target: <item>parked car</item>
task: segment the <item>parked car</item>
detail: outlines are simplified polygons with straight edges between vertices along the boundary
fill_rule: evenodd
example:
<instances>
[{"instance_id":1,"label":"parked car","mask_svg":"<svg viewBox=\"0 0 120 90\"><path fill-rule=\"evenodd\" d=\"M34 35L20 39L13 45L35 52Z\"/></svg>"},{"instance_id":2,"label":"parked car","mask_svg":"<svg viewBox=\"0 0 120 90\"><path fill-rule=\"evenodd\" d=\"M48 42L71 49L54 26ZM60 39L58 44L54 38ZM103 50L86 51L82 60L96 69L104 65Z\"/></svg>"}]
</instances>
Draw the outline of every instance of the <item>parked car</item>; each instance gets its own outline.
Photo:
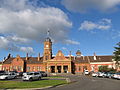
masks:
<instances>
[{"instance_id":1,"label":"parked car","mask_svg":"<svg viewBox=\"0 0 120 90\"><path fill-rule=\"evenodd\" d=\"M44 71L39 71L37 72L41 73L42 77L47 77L47 73Z\"/></svg>"},{"instance_id":2,"label":"parked car","mask_svg":"<svg viewBox=\"0 0 120 90\"><path fill-rule=\"evenodd\" d=\"M107 73L103 72L99 72L98 77L104 77L102 78L106 77Z\"/></svg>"},{"instance_id":3,"label":"parked car","mask_svg":"<svg viewBox=\"0 0 120 90\"><path fill-rule=\"evenodd\" d=\"M22 77L24 72L18 72L17 75L18 77Z\"/></svg>"},{"instance_id":4,"label":"parked car","mask_svg":"<svg viewBox=\"0 0 120 90\"><path fill-rule=\"evenodd\" d=\"M16 74L14 73L6 73L2 75L1 74L0 79L4 80L11 79L12 79L16 78Z\"/></svg>"},{"instance_id":5,"label":"parked car","mask_svg":"<svg viewBox=\"0 0 120 90\"><path fill-rule=\"evenodd\" d=\"M40 80L42 76L40 73L36 72L26 72L28 73L24 73L22 79L23 81L27 81Z\"/></svg>"},{"instance_id":6,"label":"parked car","mask_svg":"<svg viewBox=\"0 0 120 90\"><path fill-rule=\"evenodd\" d=\"M120 73L117 73L117 79L120 80Z\"/></svg>"},{"instance_id":7,"label":"parked car","mask_svg":"<svg viewBox=\"0 0 120 90\"><path fill-rule=\"evenodd\" d=\"M99 72L96 72L92 73L92 76L94 77L98 77Z\"/></svg>"},{"instance_id":8,"label":"parked car","mask_svg":"<svg viewBox=\"0 0 120 90\"><path fill-rule=\"evenodd\" d=\"M0 71L0 75L2 75L6 73L6 71L2 71L4 70Z\"/></svg>"},{"instance_id":9,"label":"parked car","mask_svg":"<svg viewBox=\"0 0 120 90\"><path fill-rule=\"evenodd\" d=\"M85 70L84 73L85 75L89 75L89 71L87 70Z\"/></svg>"},{"instance_id":10,"label":"parked car","mask_svg":"<svg viewBox=\"0 0 120 90\"><path fill-rule=\"evenodd\" d=\"M106 76L108 78L112 78L115 73L113 72L108 72Z\"/></svg>"},{"instance_id":11,"label":"parked car","mask_svg":"<svg viewBox=\"0 0 120 90\"><path fill-rule=\"evenodd\" d=\"M113 74L112 78L116 79L120 79L120 72Z\"/></svg>"}]
</instances>

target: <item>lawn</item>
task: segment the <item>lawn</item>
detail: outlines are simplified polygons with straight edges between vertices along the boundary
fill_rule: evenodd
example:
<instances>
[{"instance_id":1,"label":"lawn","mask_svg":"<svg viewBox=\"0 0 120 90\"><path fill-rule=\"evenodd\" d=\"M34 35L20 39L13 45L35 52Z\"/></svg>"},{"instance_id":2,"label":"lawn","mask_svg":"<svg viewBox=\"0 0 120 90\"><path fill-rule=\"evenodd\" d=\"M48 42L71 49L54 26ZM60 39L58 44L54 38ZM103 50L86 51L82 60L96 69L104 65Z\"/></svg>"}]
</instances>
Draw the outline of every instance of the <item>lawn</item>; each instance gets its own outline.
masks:
<instances>
[{"instance_id":1,"label":"lawn","mask_svg":"<svg viewBox=\"0 0 120 90\"><path fill-rule=\"evenodd\" d=\"M67 83L66 80L42 80L38 81L34 81L30 82L28 81L24 82L18 81L0 81L0 89L16 89L29 88L39 88L49 86L53 86L65 84Z\"/></svg>"}]
</instances>

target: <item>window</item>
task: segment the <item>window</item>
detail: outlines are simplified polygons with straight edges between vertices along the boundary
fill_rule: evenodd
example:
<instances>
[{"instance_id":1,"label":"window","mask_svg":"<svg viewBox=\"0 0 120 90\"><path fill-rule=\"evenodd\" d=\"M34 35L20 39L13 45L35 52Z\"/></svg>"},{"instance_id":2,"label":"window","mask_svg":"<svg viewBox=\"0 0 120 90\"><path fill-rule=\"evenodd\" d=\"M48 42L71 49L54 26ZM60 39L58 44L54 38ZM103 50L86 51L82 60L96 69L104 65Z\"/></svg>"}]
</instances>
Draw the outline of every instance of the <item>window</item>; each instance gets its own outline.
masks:
<instances>
[{"instance_id":1,"label":"window","mask_svg":"<svg viewBox=\"0 0 120 90\"><path fill-rule=\"evenodd\" d=\"M18 71L21 71L22 67L21 69L21 66L18 66Z\"/></svg>"},{"instance_id":2,"label":"window","mask_svg":"<svg viewBox=\"0 0 120 90\"><path fill-rule=\"evenodd\" d=\"M41 69L41 67L39 66L37 66L37 71L40 71Z\"/></svg>"},{"instance_id":3,"label":"window","mask_svg":"<svg viewBox=\"0 0 120 90\"><path fill-rule=\"evenodd\" d=\"M87 66L83 66L83 69L86 70L87 70Z\"/></svg>"},{"instance_id":4,"label":"window","mask_svg":"<svg viewBox=\"0 0 120 90\"><path fill-rule=\"evenodd\" d=\"M45 60L48 60L48 56L47 57L46 55Z\"/></svg>"},{"instance_id":5,"label":"window","mask_svg":"<svg viewBox=\"0 0 120 90\"><path fill-rule=\"evenodd\" d=\"M81 66L79 66L78 70L81 71Z\"/></svg>"},{"instance_id":6,"label":"window","mask_svg":"<svg viewBox=\"0 0 120 90\"><path fill-rule=\"evenodd\" d=\"M27 71L30 71L30 67L27 67Z\"/></svg>"},{"instance_id":7,"label":"window","mask_svg":"<svg viewBox=\"0 0 120 90\"><path fill-rule=\"evenodd\" d=\"M35 71L35 66L33 66L33 71Z\"/></svg>"}]
</instances>

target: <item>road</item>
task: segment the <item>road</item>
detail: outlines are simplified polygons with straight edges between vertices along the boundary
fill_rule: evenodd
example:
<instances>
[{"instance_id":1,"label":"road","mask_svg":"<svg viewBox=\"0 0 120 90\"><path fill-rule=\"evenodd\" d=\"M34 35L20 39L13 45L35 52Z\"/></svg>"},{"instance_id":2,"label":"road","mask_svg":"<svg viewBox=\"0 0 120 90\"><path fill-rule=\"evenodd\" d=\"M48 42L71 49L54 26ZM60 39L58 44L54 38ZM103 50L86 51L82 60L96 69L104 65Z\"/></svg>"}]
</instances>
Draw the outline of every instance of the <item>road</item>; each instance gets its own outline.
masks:
<instances>
[{"instance_id":1,"label":"road","mask_svg":"<svg viewBox=\"0 0 120 90\"><path fill-rule=\"evenodd\" d=\"M84 76L77 76L71 75L73 76L68 76L72 81L73 83L61 86L53 87L54 88L44 89L47 90L120 90L120 80L111 79L107 78L100 78L96 77Z\"/></svg>"}]
</instances>

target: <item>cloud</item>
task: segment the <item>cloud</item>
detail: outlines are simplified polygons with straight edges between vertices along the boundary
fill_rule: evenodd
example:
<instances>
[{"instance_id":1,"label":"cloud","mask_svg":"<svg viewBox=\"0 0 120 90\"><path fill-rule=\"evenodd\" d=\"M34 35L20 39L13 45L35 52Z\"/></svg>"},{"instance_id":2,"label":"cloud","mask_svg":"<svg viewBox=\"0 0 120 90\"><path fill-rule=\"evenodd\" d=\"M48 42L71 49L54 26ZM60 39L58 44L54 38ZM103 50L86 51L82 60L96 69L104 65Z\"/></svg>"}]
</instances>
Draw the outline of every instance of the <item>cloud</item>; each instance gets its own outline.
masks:
<instances>
[{"instance_id":1,"label":"cloud","mask_svg":"<svg viewBox=\"0 0 120 90\"><path fill-rule=\"evenodd\" d=\"M120 31L118 30L114 30L114 28L111 32L111 35L112 39L117 39L118 38L119 40L120 36Z\"/></svg>"},{"instance_id":2,"label":"cloud","mask_svg":"<svg viewBox=\"0 0 120 90\"><path fill-rule=\"evenodd\" d=\"M11 51L20 51L28 53L34 53L34 51L32 47L23 47L17 46L14 42L13 44L14 40L13 38L13 42L11 42L12 38L8 37L0 36L0 40L1 44L0 45L0 49L3 49ZM21 41L21 43L23 42L25 41ZM16 40L15 39L15 41L16 41ZM18 40L18 42L19 42L19 41Z\"/></svg>"},{"instance_id":3,"label":"cloud","mask_svg":"<svg viewBox=\"0 0 120 90\"><path fill-rule=\"evenodd\" d=\"M110 19L105 18L97 22L87 21L83 21L83 23L81 23L79 30L87 30L88 31L96 29L103 30L107 30L111 28L111 19Z\"/></svg>"},{"instance_id":4,"label":"cloud","mask_svg":"<svg viewBox=\"0 0 120 90\"><path fill-rule=\"evenodd\" d=\"M53 7L48 6L46 7L39 7L35 6L39 0L34 0L30 2L28 1L30 0L10 0L12 1L6 0L0 0L0 34L2 34L6 40L8 40L9 43L15 47L16 47L16 50L22 51L26 51L26 49L20 48L21 44L24 46L25 43L32 42L32 41L43 42L46 36L46 33L49 28L50 32L50 36L54 42L62 42L72 44L80 44L76 41L68 40L68 34L69 30L72 26L72 22L71 22L66 14L60 9ZM3 46L0 47L1 49ZM10 48L9 46L8 48ZM31 50L32 52L32 49Z\"/></svg>"},{"instance_id":5,"label":"cloud","mask_svg":"<svg viewBox=\"0 0 120 90\"><path fill-rule=\"evenodd\" d=\"M86 12L92 10L107 11L111 10L109 11L114 10L118 8L118 5L120 5L120 0L62 0L62 4L69 10L75 12L81 12L79 13L83 12L81 13Z\"/></svg>"},{"instance_id":6,"label":"cloud","mask_svg":"<svg viewBox=\"0 0 120 90\"><path fill-rule=\"evenodd\" d=\"M20 51L30 53L34 53L34 51L32 47L20 47L20 49L19 47Z\"/></svg>"},{"instance_id":7,"label":"cloud","mask_svg":"<svg viewBox=\"0 0 120 90\"><path fill-rule=\"evenodd\" d=\"M80 45L80 42L72 40L68 40L64 41L68 44L71 44Z\"/></svg>"},{"instance_id":8,"label":"cloud","mask_svg":"<svg viewBox=\"0 0 120 90\"><path fill-rule=\"evenodd\" d=\"M66 47L62 47L63 50L67 50L67 48Z\"/></svg>"}]
</instances>

